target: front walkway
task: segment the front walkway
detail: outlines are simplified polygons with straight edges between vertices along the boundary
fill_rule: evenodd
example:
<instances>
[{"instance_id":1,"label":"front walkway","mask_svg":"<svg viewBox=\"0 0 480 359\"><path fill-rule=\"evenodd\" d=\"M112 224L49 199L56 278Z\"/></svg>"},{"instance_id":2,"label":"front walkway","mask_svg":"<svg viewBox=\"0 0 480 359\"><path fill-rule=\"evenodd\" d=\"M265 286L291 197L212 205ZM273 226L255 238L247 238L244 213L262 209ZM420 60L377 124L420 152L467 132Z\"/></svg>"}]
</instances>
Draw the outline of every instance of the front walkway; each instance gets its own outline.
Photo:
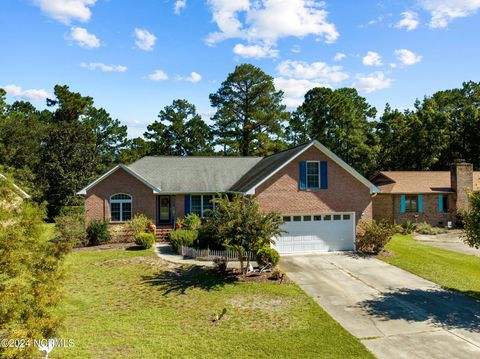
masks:
<instances>
[{"instance_id":1,"label":"front walkway","mask_svg":"<svg viewBox=\"0 0 480 359\"><path fill-rule=\"evenodd\" d=\"M175 252L171 245L167 243L157 243L155 246L155 251L158 256L159 257L167 262L184 265L195 265L200 266L213 267L214 265L212 261L201 261L194 259L189 259L182 256ZM227 266L229 268L240 268L240 263L237 261L228 261Z\"/></svg>"},{"instance_id":2,"label":"front walkway","mask_svg":"<svg viewBox=\"0 0 480 359\"><path fill-rule=\"evenodd\" d=\"M457 252L469 255L473 255L480 256L480 249L476 249L465 244L462 239L463 231L459 230L453 230L446 233L437 235L416 235L414 239L422 243L427 245Z\"/></svg>"},{"instance_id":3,"label":"front walkway","mask_svg":"<svg viewBox=\"0 0 480 359\"><path fill-rule=\"evenodd\" d=\"M336 320L356 337L379 358L469 358L480 357L480 302L457 293L445 290L433 283L376 259L346 253L340 254L282 257L281 268L304 290Z\"/></svg>"}]
</instances>

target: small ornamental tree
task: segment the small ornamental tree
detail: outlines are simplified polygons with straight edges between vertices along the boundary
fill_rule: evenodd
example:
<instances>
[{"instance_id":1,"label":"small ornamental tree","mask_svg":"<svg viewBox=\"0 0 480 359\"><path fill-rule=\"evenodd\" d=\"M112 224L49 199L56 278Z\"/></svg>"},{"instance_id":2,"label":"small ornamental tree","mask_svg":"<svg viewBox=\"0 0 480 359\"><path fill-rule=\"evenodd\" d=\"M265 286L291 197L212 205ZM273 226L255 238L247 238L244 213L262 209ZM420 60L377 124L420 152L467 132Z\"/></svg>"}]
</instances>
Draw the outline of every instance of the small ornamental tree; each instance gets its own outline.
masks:
<instances>
[{"instance_id":1,"label":"small ornamental tree","mask_svg":"<svg viewBox=\"0 0 480 359\"><path fill-rule=\"evenodd\" d=\"M70 241L70 237L65 238L59 233L56 238L50 238L45 224L42 220L45 216L45 211L30 201L24 201L14 193L15 189L6 180L0 180L0 338L9 341L21 340L46 339L51 338L58 334L60 319L55 309L62 297L63 259L73 245ZM21 347L10 347L6 345L0 347L0 358L28 358L37 356L38 350L34 345Z\"/></svg>"},{"instance_id":2,"label":"small ornamental tree","mask_svg":"<svg viewBox=\"0 0 480 359\"><path fill-rule=\"evenodd\" d=\"M480 193L469 193L469 209L462 213L465 232L463 239L470 246L476 248L480 248Z\"/></svg>"},{"instance_id":3,"label":"small ornamental tree","mask_svg":"<svg viewBox=\"0 0 480 359\"><path fill-rule=\"evenodd\" d=\"M259 249L265 246L269 246L273 241L273 237L278 236L283 232L280 227L283 222L280 215L276 213L265 213L260 210L257 202L251 197L235 196L230 199L226 196L222 196L215 199L216 205L210 223L214 238L218 243L222 243L225 247L231 249L237 253L242 273L245 273L244 261L245 253L250 252L256 253ZM249 258L247 258L247 268L249 265Z\"/></svg>"}]
</instances>

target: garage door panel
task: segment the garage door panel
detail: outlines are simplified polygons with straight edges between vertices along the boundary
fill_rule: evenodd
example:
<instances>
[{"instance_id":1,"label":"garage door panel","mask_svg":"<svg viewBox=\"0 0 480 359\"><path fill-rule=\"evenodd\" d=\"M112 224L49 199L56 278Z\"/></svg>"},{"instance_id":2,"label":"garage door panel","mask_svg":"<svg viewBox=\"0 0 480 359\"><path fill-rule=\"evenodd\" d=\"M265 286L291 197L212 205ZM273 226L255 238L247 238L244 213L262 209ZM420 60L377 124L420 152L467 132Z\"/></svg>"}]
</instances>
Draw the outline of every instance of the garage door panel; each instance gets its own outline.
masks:
<instances>
[{"instance_id":1,"label":"garage door panel","mask_svg":"<svg viewBox=\"0 0 480 359\"><path fill-rule=\"evenodd\" d=\"M336 251L347 251L354 250L354 215L344 217L342 214L341 220L313 221L304 221L286 222L282 227L286 232L281 237L277 238L274 246L281 254L296 253L312 253ZM332 219L334 214L330 214Z\"/></svg>"}]
</instances>

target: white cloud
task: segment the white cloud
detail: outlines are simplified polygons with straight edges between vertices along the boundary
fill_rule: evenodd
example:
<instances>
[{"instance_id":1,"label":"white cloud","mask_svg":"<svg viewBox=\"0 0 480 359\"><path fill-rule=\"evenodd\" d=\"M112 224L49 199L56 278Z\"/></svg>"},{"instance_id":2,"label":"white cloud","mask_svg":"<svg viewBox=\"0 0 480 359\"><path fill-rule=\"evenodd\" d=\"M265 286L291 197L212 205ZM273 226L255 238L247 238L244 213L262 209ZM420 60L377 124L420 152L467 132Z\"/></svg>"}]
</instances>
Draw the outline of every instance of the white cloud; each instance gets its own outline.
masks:
<instances>
[{"instance_id":1,"label":"white cloud","mask_svg":"<svg viewBox=\"0 0 480 359\"><path fill-rule=\"evenodd\" d=\"M135 28L134 32L136 38L135 43L137 47L145 51L149 51L153 50L153 48L157 39L155 35L144 29Z\"/></svg>"},{"instance_id":2,"label":"white cloud","mask_svg":"<svg viewBox=\"0 0 480 359\"><path fill-rule=\"evenodd\" d=\"M368 51L367 53L368 54L364 56L362 61L365 66L379 66L383 65L383 63L381 57L378 53L372 51Z\"/></svg>"},{"instance_id":3,"label":"white cloud","mask_svg":"<svg viewBox=\"0 0 480 359\"><path fill-rule=\"evenodd\" d=\"M411 31L417 28L419 24L418 15L416 12L410 11L406 11L401 13L402 17L403 17L399 22L394 25L395 28L404 28L408 31Z\"/></svg>"},{"instance_id":4,"label":"white cloud","mask_svg":"<svg viewBox=\"0 0 480 359\"><path fill-rule=\"evenodd\" d=\"M196 83L202 80L202 76L199 73L192 71L189 76L185 77L178 76L177 79L181 81L187 81L192 83Z\"/></svg>"},{"instance_id":5,"label":"white cloud","mask_svg":"<svg viewBox=\"0 0 480 359\"><path fill-rule=\"evenodd\" d=\"M30 101L35 101L44 100L51 95L44 89L28 89L24 90L19 86L12 84L7 85L2 87L6 92L8 96L19 98Z\"/></svg>"},{"instance_id":6,"label":"white cloud","mask_svg":"<svg viewBox=\"0 0 480 359\"><path fill-rule=\"evenodd\" d=\"M334 57L333 60L339 62L337 61L341 61L347 57L347 55L343 53L339 52L337 52Z\"/></svg>"},{"instance_id":7,"label":"white cloud","mask_svg":"<svg viewBox=\"0 0 480 359\"><path fill-rule=\"evenodd\" d=\"M345 72L341 66L330 66L322 62L318 62L308 63L300 61L287 60L280 63L277 67L277 72L279 76L274 79L275 86L285 92L284 101L285 105L289 108L293 108L299 106L303 101L303 97L307 91L315 87L332 87L333 84L337 84L347 79L350 76Z\"/></svg>"},{"instance_id":8,"label":"white cloud","mask_svg":"<svg viewBox=\"0 0 480 359\"><path fill-rule=\"evenodd\" d=\"M102 71L103 72L123 72L127 71L127 67L122 65L108 65L100 62L92 63L88 63L82 62L80 65L81 67L86 68L90 70L94 70L98 69Z\"/></svg>"},{"instance_id":9,"label":"white cloud","mask_svg":"<svg viewBox=\"0 0 480 359\"><path fill-rule=\"evenodd\" d=\"M418 55L411 51L406 49L399 49L394 51L394 53L402 64L407 66L415 64L421 61L422 60L422 56Z\"/></svg>"},{"instance_id":10,"label":"white cloud","mask_svg":"<svg viewBox=\"0 0 480 359\"><path fill-rule=\"evenodd\" d=\"M327 20L328 12L324 9L325 3L313 0L291 0L287 1L273 0L261 0L257 1L243 0L234 1L230 0L208 0L212 13L213 21L217 24L219 31L211 33L206 37L206 44L212 45L223 40L234 38L243 39L255 45L259 44L267 48L274 48L278 39L291 36L301 38L312 35L322 38L328 43L334 43L339 35L334 24Z\"/></svg>"},{"instance_id":11,"label":"white cloud","mask_svg":"<svg viewBox=\"0 0 480 359\"><path fill-rule=\"evenodd\" d=\"M301 47L299 45L295 45L289 50L293 53L300 53L301 51Z\"/></svg>"},{"instance_id":12,"label":"white cloud","mask_svg":"<svg viewBox=\"0 0 480 359\"><path fill-rule=\"evenodd\" d=\"M176 15L180 15L181 11L186 7L187 3L187 1L185 0L176 0L174 6L174 12Z\"/></svg>"},{"instance_id":13,"label":"white cloud","mask_svg":"<svg viewBox=\"0 0 480 359\"><path fill-rule=\"evenodd\" d=\"M85 28L77 27L72 27L68 38L69 39L77 42L78 45L85 48L96 48L100 47L100 41L95 35L88 32Z\"/></svg>"},{"instance_id":14,"label":"white cloud","mask_svg":"<svg viewBox=\"0 0 480 359\"><path fill-rule=\"evenodd\" d=\"M366 74L357 74L354 82L351 86L363 92L370 93L378 90L385 89L391 87L392 80L386 77L384 73L380 71L365 75Z\"/></svg>"},{"instance_id":15,"label":"white cloud","mask_svg":"<svg viewBox=\"0 0 480 359\"><path fill-rule=\"evenodd\" d=\"M167 74L162 70L155 70L154 72L148 75L148 77L150 80L157 81L161 81L166 80L169 78Z\"/></svg>"},{"instance_id":16,"label":"white cloud","mask_svg":"<svg viewBox=\"0 0 480 359\"><path fill-rule=\"evenodd\" d=\"M284 93L284 98L283 102L290 110L299 106L303 103L304 95L311 89L317 87L332 87L328 84L319 82L305 79L297 79L291 78L278 77L274 78L275 88L282 90Z\"/></svg>"},{"instance_id":17,"label":"white cloud","mask_svg":"<svg viewBox=\"0 0 480 359\"><path fill-rule=\"evenodd\" d=\"M89 7L95 4L97 0L33 0L34 4L39 7L44 14L54 19L67 25L69 25L72 20L76 20L86 22L91 18L91 11Z\"/></svg>"},{"instance_id":18,"label":"white cloud","mask_svg":"<svg viewBox=\"0 0 480 359\"><path fill-rule=\"evenodd\" d=\"M330 66L323 62L317 62L309 63L301 61L285 60L278 65L277 70L280 76L301 79L307 79L311 80L314 79L318 82L337 83L342 81L348 78L348 74L344 72L342 67L336 65Z\"/></svg>"},{"instance_id":19,"label":"white cloud","mask_svg":"<svg viewBox=\"0 0 480 359\"><path fill-rule=\"evenodd\" d=\"M253 45L248 45L238 44L232 49L235 54L245 58L274 58L278 56L278 50L267 46Z\"/></svg>"},{"instance_id":20,"label":"white cloud","mask_svg":"<svg viewBox=\"0 0 480 359\"><path fill-rule=\"evenodd\" d=\"M420 6L431 14L431 20L429 24L430 28L445 28L452 21L457 18L465 17L476 13L480 6L480 0L418 0Z\"/></svg>"}]
</instances>

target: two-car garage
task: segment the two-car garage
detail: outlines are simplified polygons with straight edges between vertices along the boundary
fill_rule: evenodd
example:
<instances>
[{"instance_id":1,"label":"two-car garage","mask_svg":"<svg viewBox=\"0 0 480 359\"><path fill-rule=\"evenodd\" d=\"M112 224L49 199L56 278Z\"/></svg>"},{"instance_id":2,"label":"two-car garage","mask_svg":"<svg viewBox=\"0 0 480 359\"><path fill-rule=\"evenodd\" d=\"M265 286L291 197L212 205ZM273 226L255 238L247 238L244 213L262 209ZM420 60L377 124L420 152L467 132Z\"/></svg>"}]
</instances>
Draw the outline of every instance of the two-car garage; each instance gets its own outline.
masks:
<instances>
[{"instance_id":1,"label":"two-car garage","mask_svg":"<svg viewBox=\"0 0 480 359\"><path fill-rule=\"evenodd\" d=\"M307 253L316 253L336 251L350 251L355 249L355 213L351 212L336 212L332 213L325 213L310 215L283 215L283 223L282 229L286 231L278 238L276 238L274 246L280 254Z\"/></svg>"}]
</instances>

